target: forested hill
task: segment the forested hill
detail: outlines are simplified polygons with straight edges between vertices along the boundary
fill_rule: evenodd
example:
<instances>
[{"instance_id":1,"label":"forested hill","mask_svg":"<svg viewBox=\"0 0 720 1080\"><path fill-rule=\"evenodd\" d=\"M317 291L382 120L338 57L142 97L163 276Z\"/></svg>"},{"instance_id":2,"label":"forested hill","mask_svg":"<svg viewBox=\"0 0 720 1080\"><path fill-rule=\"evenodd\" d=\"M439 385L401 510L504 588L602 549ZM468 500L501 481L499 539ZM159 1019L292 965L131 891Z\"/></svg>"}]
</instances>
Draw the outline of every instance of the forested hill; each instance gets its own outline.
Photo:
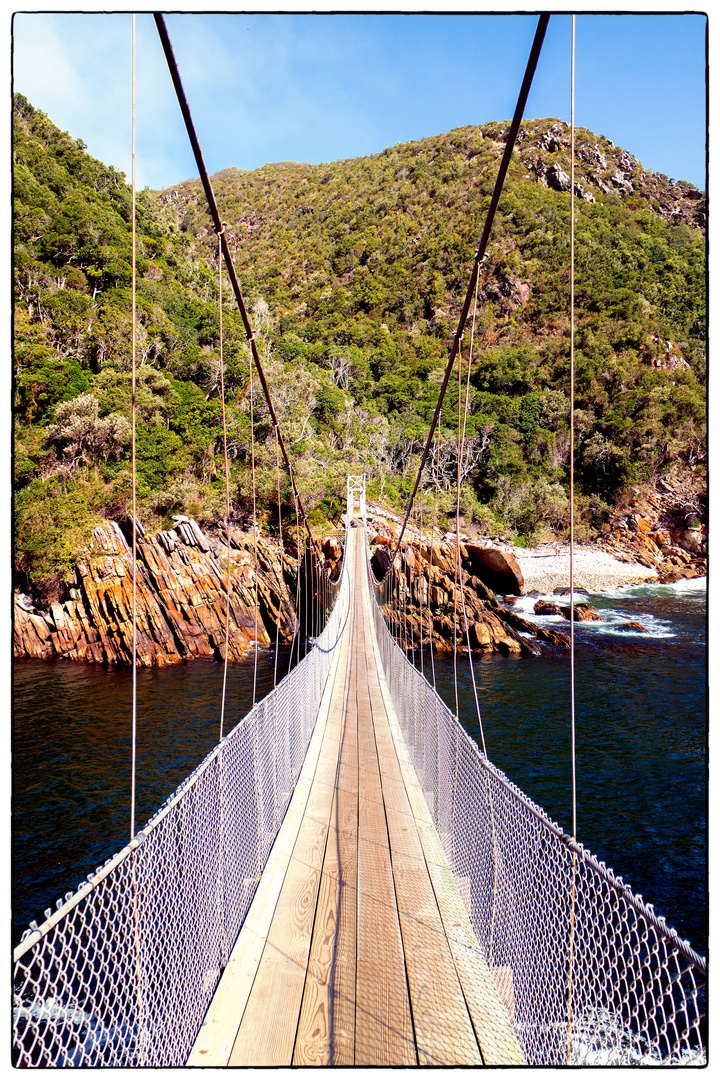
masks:
<instances>
[{"instance_id":1,"label":"forested hill","mask_svg":"<svg viewBox=\"0 0 720 1080\"><path fill-rule=\"evenodd\" d=\"M229 167L212 180L301 489L318 522L339 514L347 471L367 473L371 495L399 506L410 486L428 428L491 194L508 124L485 124L398 146L376 155L316 166L284 161L248 172ZM89 157L84 148L18 95L15 100L15 553L19 586L35 590L66 577L95 520L125 516L130 496L129 423L131 301L130 193L123 174ZM631 486L669 471L701 486L705 468L705 197L695 187L650 172L604 137L580 130L577 153L576 473L585 530L592 536ZM569 444L569 130L558 120L524 122L482 272L470 383L469 458L461 497L464 520L490 532L532 539L567 527ZM216 245L198 180L161 192L142 191L138 198L138 451L141 518L151 532L182 512L210 526L223 515ZM234 515L243 523L251 510L248 352L227 282L223 324ZM255 380L254 406L261 519L269 531L277 519L274 436ZM454 381L443 411L441 439L434 460L442 509L451 510L458 394ZM283 518L292 521L291 496L285 483Z\"/></svg>"}]
</instances>

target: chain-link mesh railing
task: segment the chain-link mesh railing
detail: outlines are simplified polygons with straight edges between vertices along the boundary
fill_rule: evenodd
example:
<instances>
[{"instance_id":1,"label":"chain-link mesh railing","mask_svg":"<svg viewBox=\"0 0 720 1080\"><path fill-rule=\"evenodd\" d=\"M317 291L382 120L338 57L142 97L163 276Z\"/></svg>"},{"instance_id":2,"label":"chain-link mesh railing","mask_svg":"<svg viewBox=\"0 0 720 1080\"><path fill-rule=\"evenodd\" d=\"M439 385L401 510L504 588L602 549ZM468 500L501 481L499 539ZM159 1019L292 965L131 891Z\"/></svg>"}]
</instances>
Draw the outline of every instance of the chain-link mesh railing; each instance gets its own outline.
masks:
<instances>
[{"instance_id":1,"label":"chain-link mesh railing","mask_svg":"<svg viewBox=\"0 0 720 1080\"><path fill-rule=\"evenodd\" d=\"M39 928L34 922L15 951L14 998L14 1063L19 1067L110 1066L167 1066L184 1064L248 909L293 792L312 733L326 680L348 608L348 575L343 572L336 604L312 651L237 726L191 774L131 843L58 904Z\"/></svg>"},{"instance_id":2,"label":"chain-link mesh railing","mask_svg":"<svg viewBox=\"0 0 720 1080\"><path fill-rule=\"evenodd\" d=\"M394 642L377 601L377 583L368 564L377 637L388 686L414 766L444 848L468 906L471 921L529 1064L701 1064L705 1059L706 962L615 875L571 838L487 759L427 681Z\"/></svg>"}]
</instances>

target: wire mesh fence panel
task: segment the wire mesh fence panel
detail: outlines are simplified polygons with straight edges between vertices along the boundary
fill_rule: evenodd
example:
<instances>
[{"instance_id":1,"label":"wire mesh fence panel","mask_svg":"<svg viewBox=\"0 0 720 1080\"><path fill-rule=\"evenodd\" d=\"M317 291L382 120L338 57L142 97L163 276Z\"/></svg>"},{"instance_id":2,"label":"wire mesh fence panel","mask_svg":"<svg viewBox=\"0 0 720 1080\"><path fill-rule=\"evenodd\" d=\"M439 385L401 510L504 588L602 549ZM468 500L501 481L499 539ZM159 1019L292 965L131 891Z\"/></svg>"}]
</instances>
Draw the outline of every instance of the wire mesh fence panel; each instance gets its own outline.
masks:
<instances>
[{"instance_id":1,"label":"wire mesh fence panel","mask_svg":"<svg viewBox=\"0 0 720 1080\"><path fill-rule=\"evenodd\" d=\"M349 584L345 572L330 594L336 598L326 625L311 652L207 756L130 844L61 900L40 926L33 922L14 953L13 1063L18 1067L122 1067L183 1065L187 1058L255 892L259 878L286 811L309 744L324 689L347 613Z\"/></svg>"},{"instance_id":2,"label":"wire mesh fence panel","mask_svg":"<svg viewBox=\"0 0 720 1080\"><path fill-rule=\"evenodd\" d=\"M381 591L368 562L378 646L395 710L429 809L464 900L475 933L529 1064L700 1064L706 1059L706 962L615 875L564 832L485 757L448 707L398 646L387 624L389 588Z\"/></svg>"}]
</instances>

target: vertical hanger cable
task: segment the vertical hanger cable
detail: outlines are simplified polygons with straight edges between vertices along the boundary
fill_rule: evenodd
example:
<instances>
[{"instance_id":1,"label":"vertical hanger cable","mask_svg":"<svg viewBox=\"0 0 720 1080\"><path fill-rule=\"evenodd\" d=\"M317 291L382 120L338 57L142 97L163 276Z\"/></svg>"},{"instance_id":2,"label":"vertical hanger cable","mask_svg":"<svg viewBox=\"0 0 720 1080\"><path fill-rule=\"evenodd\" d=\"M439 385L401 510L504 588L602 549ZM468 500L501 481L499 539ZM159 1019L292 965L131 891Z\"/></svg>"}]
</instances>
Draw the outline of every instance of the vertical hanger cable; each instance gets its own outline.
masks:
<instances>
[{"instance_id":1,"label":"vertical hanger cable","mask_svg":"<svg viewBox=\"0 0 720 1080\"><path fill-rule=\"evenodd\" d=\"M575 648L574 587L574 417L575 395L575 169L575 17L573 13L571 37L571 137L570 246L570 616L571 638L570 670L571 743L572 793L572 818L573 840L577 842L576 736L575 723ZM568 971L567 1063L571 1058L571 1037L576 885L577 857L573 849L570 908L570 927Z\"/></svg>"}]
</instances>

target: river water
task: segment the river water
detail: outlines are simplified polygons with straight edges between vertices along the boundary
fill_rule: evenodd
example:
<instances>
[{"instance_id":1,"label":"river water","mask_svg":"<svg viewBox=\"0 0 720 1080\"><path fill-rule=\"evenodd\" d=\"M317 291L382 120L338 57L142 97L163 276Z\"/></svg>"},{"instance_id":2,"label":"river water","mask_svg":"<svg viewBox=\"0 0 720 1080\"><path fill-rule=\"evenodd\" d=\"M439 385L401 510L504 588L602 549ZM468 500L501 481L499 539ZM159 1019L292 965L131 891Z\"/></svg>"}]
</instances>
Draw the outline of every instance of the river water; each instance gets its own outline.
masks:
<instances>
[{"instance_id":1,"label":"river water","mask_svg":"<svg viewBox=\"0 0 720 1080\"><path fill-rule=\"evenodd\" d=\"M705 581L628 588L589 599L603 614L601 623L576 624L577 837L649 902L703 955L707 944L706 823L707 789L706 760L707 727ZM65 662L19 661L14 664L13 783L13 943L33 918L42 922L43 912L129 841L131 672ZM540 657L488 655L473 657L489 757L563 828L572 831L568 655L547 648ZM219 735L222 666L196 662L170 669L138 671L137 829L142 825L213 746ZM225 731L229 731L252 705L254 665L251 660L229 667ZM480 736L467 659L460 658L458 672L460 715L470 734ZM438 689L454 710L453 661L434 658ZM257 698L273 685L275 655L264 654L258 664ZM531 618L533 598L518 600L514 609ZM648 633L623 628L629 620L640 620ZM285 672L288 656L279 653L278 678ZM430 676L430 657L422 657L425 673Z\"/></svg>"}]
</instances>

